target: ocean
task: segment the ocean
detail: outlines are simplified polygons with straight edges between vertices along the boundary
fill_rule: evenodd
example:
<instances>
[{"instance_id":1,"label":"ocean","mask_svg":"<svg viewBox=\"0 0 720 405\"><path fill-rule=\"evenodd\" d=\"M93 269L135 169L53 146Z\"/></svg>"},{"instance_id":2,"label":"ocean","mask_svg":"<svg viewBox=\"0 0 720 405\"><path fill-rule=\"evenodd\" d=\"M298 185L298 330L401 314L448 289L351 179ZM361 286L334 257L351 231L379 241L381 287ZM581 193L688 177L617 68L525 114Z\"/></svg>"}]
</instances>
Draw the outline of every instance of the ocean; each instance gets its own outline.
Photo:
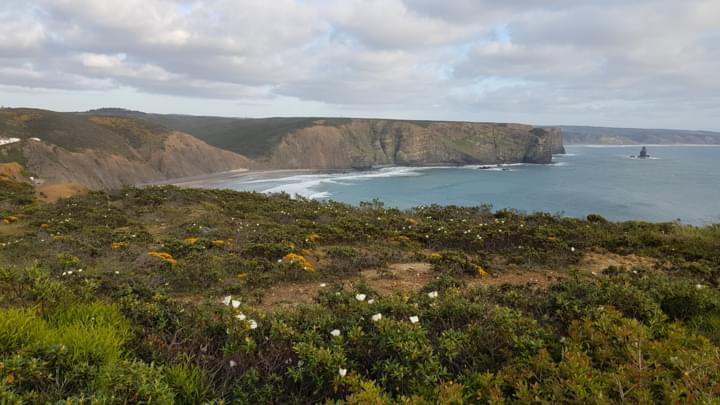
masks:
<instances>
[{"instance_id":1,"label":"ocean","mask_svg":"<svg viewBox=\"0 0 720 405\"><path fill-rule=\"evenodd\" d=\"M641 146L566 146L567 154L554 156L554 163L546 165L518 164L499 166L388 167L370 171L322 174L307 174L265 177L253 174L241 177L214 179L202 185L206 187L267 192L284 192L309 198L328 199L354 204L378 198L387 206L402 208L432 204L473 206L490 203L495 209L510 208L526 212L539 211L576 217L584 217L591 213L599 214L611 220L679 221L697 225L720 222L720 145L686 146L648 146L650 159L631 158L639 153Z\"/></svg>"}]
</instances>

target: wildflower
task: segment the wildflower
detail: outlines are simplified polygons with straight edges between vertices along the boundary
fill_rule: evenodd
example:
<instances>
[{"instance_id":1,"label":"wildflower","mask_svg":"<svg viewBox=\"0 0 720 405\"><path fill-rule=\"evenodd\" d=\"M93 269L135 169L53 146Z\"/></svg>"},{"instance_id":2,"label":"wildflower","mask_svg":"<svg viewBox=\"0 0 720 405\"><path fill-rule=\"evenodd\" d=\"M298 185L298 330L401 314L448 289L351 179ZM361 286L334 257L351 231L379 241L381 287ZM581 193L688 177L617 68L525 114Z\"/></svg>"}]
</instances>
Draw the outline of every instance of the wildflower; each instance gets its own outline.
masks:
<instances>
[{"instance_id":1,"label":"wildflower","mask_svg":"<svg viewBox=\"0 0 720 405\"><path fill-rule=\"evenodd\" d=\"M432 253L430 256L431 259L441 259L442 257L443 256L439 253Z\"/></svg>"},{"instance_id":2,"label":"wildflower","mask_svg":"<svg viewBox=\"0 0 720 405\"><path fill-rule=\"evenodd\" d=\"M575 247L571 247L570 251L571 249L571 252L575 252L576 251Z\"/></svg>"},{"instance_id":3,"label":"wildflower","mask_svg":"<svg viewBox=\"0 0 720 405\"><path fill-rule=\"evenodd\" d=\"M698 290L704 289L705 287L704 285L700 284L696 284L695 287Z\"/></svg>"},{"instance_id":4,"label":"wildflower","mask_svg":"<svg viewBox=\"0 0 720 405\"><path fill-rule=\"evenodd\" d=\"M371 318L373 322L375 322L380 321L382 318L382 314L380 313L378 313L373 315L372 316Z\"/></svg>"},{"instance_id":5,"label":"wildflower","mask_svg":"<svg viewBox=\"0 0 720 405\"><path fill-rule=\"evenodd\" d=\"M113 249L119 249L126 248L130 245L129 244L128 242L112 242L111 247Z\"/></svg>"},{"instance_id":6,"label":"wildflower","mask_svg":"<svg viewBox=\"0 0 720 405\"><path fill-rule=\"evenodd\" d=\"M233 308L238 308L240 305L241 304L239 300L233 300L232 299L231 304Z\"/></svg>"},{"instance_id":7,"label":"wildflower","mask_svg":"<svg viewBox=\"0 0 720 405\"><path fill-rule=\"evenodd\" d=\"M232 368L236 367L237 365L237 364L234 360L230 360L229 362L229 366Z\"/></svg>"},{"instance_id":8,"label":"wildflower","mask_svg":"<svg viewBox=\"0 0 720 405\"><path fill-rule=\"evenodd\" d=\"M321 239L320 235L319 235L316 233L312 233L308 235L307 236L305 240L308 242L315 242Z\"/></svg>"},{"instance_id":9,"label":"wildflower","mask_svg":"<svg viewBox=\"0 0 720 405\"><path fill-rule=\"evenodd\" d=\"M347 373L347 369L343 368L339 368L339 374L341 377L345 377Z\"/></svg>"},{"instance_id":10,"label":"wildflower","mask_svg":"<svg viewBox=\"0 0 720 405\"><path fill-rule=\"evenodd\" d=\"M119 271L115 271L114 274L118 275L121 273Z\"/></svg>"},{"instance_id":11,"label":"wildflower","mask_svg":"<svg viewBox=\"0 0 720 405\"><path fill-rule=\"evenodd\" d=\"M321 283L320 286L322 288L324 288L328 285L325 283Z\"/></svg>"},{"instance_id":12,"label":"wildflower","mask_svg":"<svg viewBox=\"0 0 720 405\"><path fill-rule=\"evenodd\" d=\"M232 297L228 295L223 298L222 303L227 306L231 305Z\"/></svg>"},{"instance_id":13,"label":"wildflower","mask_svg":"<svg viewBox=\"0 0 720 405\"><path fill-rule=\"evenodd\" d=\"M246 319L246 315L242 313L241 313L237 315L236 314L235 318L241 321L244 321Z\"/></svg>"},{"instance_id":14,"label":"wildflower","mask_svg":"<svg viewBox=\"0 0 720 405\"><path fill-rule=\"evenodd\" d=\"M409 318L410 322L414 324L419 322L419 317L417 316L410 316Z\"/></svg>"},{"instance_id":15,"label":"wildflower","mask_svg":"<svg viewBox=\"0 0 720 405\"><path fill-rule=\"evenodd\" d=\"M438 297L438 292L436 291L431 291L433 292L429 292L427 295L429 298L434 299Z\"/></svg>"},{"instance_id":16,"label":"wildflower","mask_svg":"<svg viewBox=\"0 0 720 405\"><path fill-rule=\"evenodd\" d=\"M172 266L173 266L177 265L177 260L175 260L171 254L164 252L160 252L152 251L147 254L150 256L155 257L164 261L168 263Z\"/></svg>"},{"instance_id":17,"label":"wildflower","mask_svg":"<svg viewBox=\"0 0 720 405\"><path fill-rule=\"evenodd\" d=\"M250 329L255 329L259 326L258 325L256 321L251 319L251 320L247 321L249 322Z\"/></svg>"},{"instance_id":18,"label":"wildflower","mask_svg":"<svg viewBox=\"0 0 720 405\"><path fill-rule=\"evenodd\" d=\"M368 304L374 304L375 300L376 299L370 299L369 301L368 299Z\"/></svg>"},{"instance_id":19,"label":"wildflower","mask_svg":"<svg viewBox=\"0 0 720 405\"><path fill-rule=\"evenodd\" d=\"M489 276L488 275L488 274L481 266L477 265L475 265L475 270L477 274L481 277Z\"/></svg>"},{"instance_id":20,"label":"wildflower","mask_svg":"<svg viewBox=\"0 0 720 405\"><path fill-rule=\"evenodd\" d=\"M281 259L281 262L292 264L296 263L302 267L305 271L312 272L316 271L309 261L303 256L293 253L289 253Z\"/></svg>"},{"instance_id":21,"label":"wildflower","mask_svg":"<svg viewBox=\"0 0 720 405\"><path fill-rule=\"evenodd\" d=\"M45 229L49 228L49 224L45 223L44 223L39 226L44 229Z\"/></svg>"},{"instance_id":22,"label":"wildflower","mask_svg":"<svg viewBox=\"0 0 720 405\"><path fill-rule=\"evenodd\" d=\"M226 241L224 240L219 239L217 240L213 240L212 243L215 246L222 246L226 244Z\"/></svg>"},{"instance_id":23,"label":"wildflower","mask_svg":"<svg viewBox=\"0 0 720 405\"><path fill-rule=\"evenodd\" d=\"M199 240L201 238L195 237L190 237L192 238L188 238L184 239L183 243L186 245L192 245L196 244Z\"/></svg>"},{"instance_id":24,"label":"wildflower","mask_svg":"<svg viewBox=\"0 0 720 405\"><path fill-rule=\"evenodd\" d=\"M356 300L360 301L364 301L366 298L366 294L356 294L355 299L356 297Z\"/></svg>"},{"instance_id":25,"label":"wildflower","mask_svg":"<svg viewBox=\"0 0 720 405\"><path fill-rule=\"evenodd\" d=\"M337 337L338 335L339 337L341 333L339 329L335 329L330 332L331 335Z\"/></svg>"}]
</instances>

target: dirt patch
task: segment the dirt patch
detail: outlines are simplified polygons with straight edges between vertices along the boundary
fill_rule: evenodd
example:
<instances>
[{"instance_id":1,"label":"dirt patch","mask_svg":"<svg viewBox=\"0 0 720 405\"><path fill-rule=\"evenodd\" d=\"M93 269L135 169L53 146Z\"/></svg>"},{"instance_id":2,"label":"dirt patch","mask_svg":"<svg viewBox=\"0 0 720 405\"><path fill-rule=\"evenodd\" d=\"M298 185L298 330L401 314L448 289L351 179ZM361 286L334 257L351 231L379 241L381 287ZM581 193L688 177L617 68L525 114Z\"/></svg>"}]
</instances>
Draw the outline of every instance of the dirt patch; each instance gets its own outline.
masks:
<instances>
[{"instance_id":1,"label":"dirt patch","mask_svg":"<svg viewBox=\"0 0 720 405\"><path fill-rule=\"evenodd\" d=\"M15 162L8 163L0 163L0 178L5 178L16 181L21 182L29 182L29 180L23 173L23 167L19 164Z\"/></svg>"},{"instance_id":2,"label":"dirt patch","mask_svg":"<svg viewBox=\"0 0 720 405\"><path fill-rule=\"evenodd\" d=\"M479 277L470 279L467 283L469 287L497 286L506 284L515 285L534 285L541 288L545 288L550 285L564 279L563 274L552 271L514 271L512 272L506 272L496 275L492 274L485 277Z\"/></svg>"},{"instance_id":3,"label":"dirt patch","mask_svg":"<svg viewBox=\"0 0 720 405\"><path fill-rule=\"evenodd\" d=\"M60 199L84 194L88 192L88 188L80 184L74 183L62 183L58 184L46 184L35 187L42 200L49 202L54 202Z\"/></svg>"},{"instance_id":4,"label":"dirt patch","mask_svg":"<svg viewBox=\"0 0 720 405\"><path fill-rule=\"evenodd\" d=\"M314 282L310 283L289 283L276 285L266 291L261 301L255 308L266 310L272 310L280 308L292 307L303 304L308 304L312 303L314 298L322 287L320 282Z\"/></svg>"},{"instance_id":5,"label":"dirt patch","mask_svg":"<svg viewBox=\"0 0 720 405\"><path fill-rule=\"evenodd\" d=\"M431 264L419 262L416 263L404 263L392 264L384 269L371 269L362 271L358 277L350 277L338 282L345 289L352 289L354 284L361 280L381 295L389 295L393 293L419 290L433 278ZM265 310L270 310L312 303L313 299L322 288L328 288L322 286L322 281L299 283L286 283L273 286L266 292L261 301L256 307Z\"/></svg>"},{"instance_id":6,"label":"dirt patch","mask_svg":"<svg viewBox=\"0 0 720 405\"><path fill-rule=\"evenodd\" d=\"M433 277L431 265L423 262L417 262L413 263L406 263L392 264L386 269L374 269L362 271L361 276L371 288L378 291L382 295L387 295L399 292L413 291L418 290L425 286Z\"/></svg>"},{"instance_id":7,"label":"dirt patch","mask_svg":"<svg viewBox=\"0 0 720 405\"><path fill-rule=\"evenodd\" d=\"M580 263L579 267L583 270L590 272L599 273L611 266L631 268L635 267L639 267L651 269L655 269L661 267L657 259L649 257L633 255L628 255L624 256L611 253L604 253L590 252L585 254Z\"/></svg>"}]
</instances>

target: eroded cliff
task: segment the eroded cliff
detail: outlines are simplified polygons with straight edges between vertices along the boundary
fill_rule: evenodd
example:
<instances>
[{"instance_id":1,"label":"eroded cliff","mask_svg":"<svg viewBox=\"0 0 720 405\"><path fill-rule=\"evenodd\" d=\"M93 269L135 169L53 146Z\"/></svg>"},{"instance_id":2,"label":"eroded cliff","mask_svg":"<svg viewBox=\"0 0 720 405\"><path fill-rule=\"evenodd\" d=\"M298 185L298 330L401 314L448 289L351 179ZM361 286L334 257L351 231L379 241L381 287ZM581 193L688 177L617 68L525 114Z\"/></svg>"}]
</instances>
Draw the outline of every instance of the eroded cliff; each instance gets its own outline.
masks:
<instances>
[{"instance_id":1,"label":"eroded cliff","mask_svg":"<svg viewBox=\"0 0 720 405\"><path fill-rule=\"evenodd\" d=\"M519 124L497 124L450 122L425 122L359 119L353 119L341 125L328 125L322 120L318 120L312 125L288 134L272 149L267 159L258 161L261 166L270 168L313 168L324 169L365 168L382 165L390 165L485 164L526 162L531 163L551 163L553 153L563 153L561 131L554 129L545 129Z\"/></svg>"},{"instance_id":2,"label":"eroded cliff","mask_svg":"<svg viewBox=\"0 0 720 405\"><path fill-rule=\"evenodd\" d=\"M93 189L111 189L129 185L165 180L182 177L202 175L250 167L251 161L237 154L212 147L190 135L174 132L166 136L160 148L142 148L133 149L130 154L118 154L100 150L89 149L78 151L71 151L61 147L41 141L32 141L24 142L23 153L26 159L26 168L44 182L52 184L61 183L78 183Z\"/></svg>"}]
</instances>

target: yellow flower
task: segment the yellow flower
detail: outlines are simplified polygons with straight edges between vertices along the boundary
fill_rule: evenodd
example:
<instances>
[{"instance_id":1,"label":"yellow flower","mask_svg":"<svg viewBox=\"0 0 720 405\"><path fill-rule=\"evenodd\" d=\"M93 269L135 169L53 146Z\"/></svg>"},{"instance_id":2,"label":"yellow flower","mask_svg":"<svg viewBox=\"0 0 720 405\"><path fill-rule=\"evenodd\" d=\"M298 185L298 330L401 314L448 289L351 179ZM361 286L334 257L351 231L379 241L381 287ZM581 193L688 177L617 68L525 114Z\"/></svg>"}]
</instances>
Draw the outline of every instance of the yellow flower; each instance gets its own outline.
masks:
<instances>
[{"instance_id":1,"label":"yellow flower","mask_svg":"<svg viewBox=\"0 0 720 405\"><path fill-rule=\"evenodd\" d=\"M3 221L4 223L8 224L12 223L17 222L18 218L16 216L12 216L12 215L4 218Z\"/></svg>"},{"instance_id":2,"label":"yellow flower","mask_svg":"<svg viewBox=\"0 0 720 405\"><path fill-rule=\"evenodd\" d=\"M489 275L481 266L477 265L475 265L475 269L477 273L480 277L485 277Z\"/></svg>"},{"instance_id":3,"label":"yellow flower","mask_svg":"<svg viewBox=\"0 0 720 405\"><path fill-rule=\"evenodd\" d=\"M226 241L224 240L219 239L217 240L213 240L212 243L215 246L222 246L226 244Z\"/></svg>"},{"instance_id":4,"label":"yellow flower","mask_svg":"<svg viewBox=\"0 0 720 405\"><path fill-rule=\"evenodd\" d=\"M290 264L296 263L300 266L306 271L310 272L314 272L315 270L311 263L303 256L294 253L290 253L283 257L282 262Z\"/></svg>"},{"instance_id":5,"label":"yellow flower","mask_svg":"<svg viewBox=\"0 0 720 405\"><path fill-rule=\"evenodd\" d=\"M39 226L44 229L45 229L49 228L49 224L45 223L44 223Z\"/></svg>"},{"instance_id":6,"label":"yellow flower","mask_svg":"<svg viewBox=\"0 0 720 405\"><path fill-rule=\"evenodd\" d=\"M432 253L430 256L431 259L438 260L442 258L442 254L438 253Z\"/></svg>"},{"instance_id":7,"label":"yellow flower","mask_svg":"<svg viewBox=\"0 0 720 405\"><path fill-rule=\"evenodd\" d=\"M320 235L319 235L316 233L311 233L306 237L306 241L312 242L316 242L321 239Z\"/></svg>"},{"instance_id":8,"label":"yellow flower","mask_svg":"<svg viewBox=\"0 0 720 405\"><path fill-rule=\"evenodd\" d=\"M192 245L196 244L199 240L201 238L195 237L190 237L192 238L188 238L184 239L183 243L186 245Z\"/></svg>"},{"instance_id":9,"label":"yellow flower","mask_svg":"<svg viewBox=\"0 0 720 405\"><path fill-rule=\"evenodd\" d=\"M129 244L128 242L112 242L111 246L113 250L114 249L119 249L126 248L130 245Z\"/></svg>"},{"instance_id":10,"label":"yellow flower","mask_svg":"<svg viewBox=\"0 0 720 405\"><path fill-rule=\"evenodd\" d=\"M177 264L177 260L173 258L174 257L170 254L165 252L160 252L152 251L148 253L149 256L158 258L168 263L172 266L174 266Z\"/></svg>"}]
</instances>

